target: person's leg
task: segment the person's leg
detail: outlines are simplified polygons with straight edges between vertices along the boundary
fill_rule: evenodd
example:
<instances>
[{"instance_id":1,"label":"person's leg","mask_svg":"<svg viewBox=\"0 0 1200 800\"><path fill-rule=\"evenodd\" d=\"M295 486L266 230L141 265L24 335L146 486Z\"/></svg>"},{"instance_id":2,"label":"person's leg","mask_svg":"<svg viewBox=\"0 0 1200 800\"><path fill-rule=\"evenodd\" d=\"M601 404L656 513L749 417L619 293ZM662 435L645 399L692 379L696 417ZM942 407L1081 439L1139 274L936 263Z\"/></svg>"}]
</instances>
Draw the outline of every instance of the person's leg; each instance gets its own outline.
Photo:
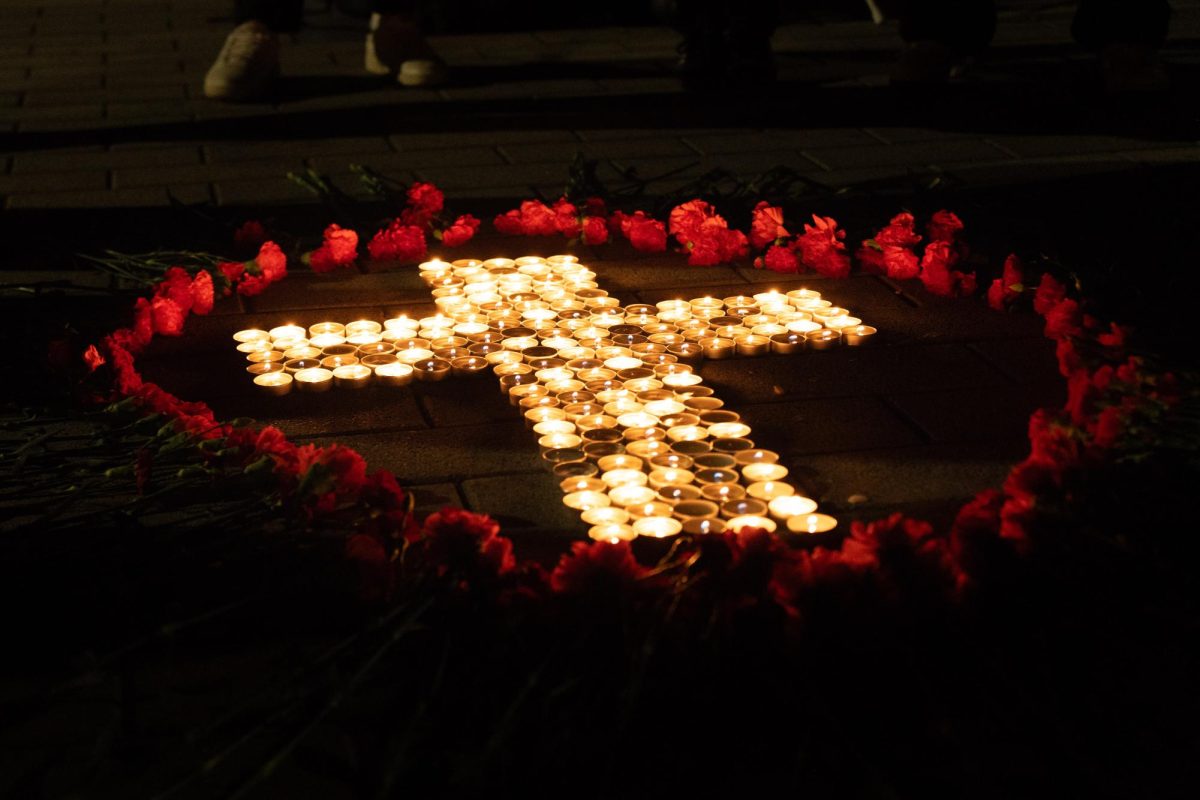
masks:
<instances>
[{"instance_id":1,"label":"person's leg","mask_svg":"<svg viewBox=\"0 0 1200 800\"><path fill-rule=\"evenodd\" d=\"M1160 91L1169 88L1168 75L1156 58L1156 52L1166 40L1171 9L1167 0L1081 0L1072 25L1073 36L1085 47L1098 52L1106 90L1114 93Z\"/></svg>"},{"instance_id":2,"label":"person's leg","mask_svg":"<svg viewBox=\"0 0 1200 800\"><path fill-rule=\"evenodd\" d=\"M373 0L365 50L364 65L367 71L376 74L393 74L404 86L430 86L444 83L449 75L446 66L422 35L418 18L418 0Z\"/></svg>"},{"instance_id":3,"label":"person's leg","mask_svg":"<svg viewBox=\"0 0 1200 800\"><path fill-rule=\"evenodd\" d=\"M253 21L259 22L273 32L290 32L298 30L302 22L303 0L234 0L234 14L236 22L240 25L246 22Z\"/></svg>"},{"instance_id":4,"label":"person's leg","mask_svg":"<svg viewBox=\"0 0 1200 800\"><path fill-rule=\"evenodd\" d=\"M304 0L234 0L234 14L238 24L228 36L221 50L205 76L203 88L204 95L212 99L235 101L256 99L269 93L279 72L278 32L294 31L300 26Z\"/></svg>"}]
</instances>

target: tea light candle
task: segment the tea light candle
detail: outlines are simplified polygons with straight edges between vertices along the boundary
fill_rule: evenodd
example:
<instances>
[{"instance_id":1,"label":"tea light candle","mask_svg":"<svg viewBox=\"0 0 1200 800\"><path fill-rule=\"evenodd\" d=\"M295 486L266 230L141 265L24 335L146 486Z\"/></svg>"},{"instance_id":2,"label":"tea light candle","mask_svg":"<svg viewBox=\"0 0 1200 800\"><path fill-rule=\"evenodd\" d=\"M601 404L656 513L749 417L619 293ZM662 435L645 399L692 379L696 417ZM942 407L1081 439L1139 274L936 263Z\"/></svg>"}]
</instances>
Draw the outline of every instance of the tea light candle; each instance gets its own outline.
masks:
<instances>
[{"instance_id":1,"label":"tea light candle","mask_svg":"<svg viewBox=\"0 0 1200 800\"><path fill-rule=\"evenodd\" d=\"M817 503L810 498L800 495L793 494L777 496L769 501L768 508L771 515L778 520L786 523L792 517L811 514L817 507Z\"/></svg>"},{"instance_id":2,"label":"tea light candle","mask_svg":"<svg viewBox=\"0 0 1200 800\"><path fill-rule=\"evenodd\" d=\"M657 489L670 485L690 484L696 476L690 471L683 468L656 468L650 472L648 478L651 487Z\"/></svg>"},{"instance_id":3,"label":"tea light candle","mask_svg":"<svg viewBox=\"0 0 1200 800\"><path fill-rule=\"evenodd\" d=\"M602 481L593 477L585 475L575 475L562 479L559 485L561 490L565 494L582 491L604 491L607 487ZM598 524L594 522L590 524Z\"/></svg>"},{"instance_id":4,"label":"tea light candle","mask_svg":"<svg viewBox=\"0 0 1200 800\"><path fill-rule=\"evenodd\" d=\"M790 332L786 332L770 336L771 345L770 346L773 353L784 355L789 355L801 351L805 345L805 335L801 333Z\"/></svg>"},{"instance_id":5,"label":"tea light candle","mask_svg":"<svg viewBox=\"0 0 1200 800\"><path fill-rule=\"evenodd\" d=\"M636 456L624 453L603 456L597 462L599 467L602 471L606 471L626 469L641 471L643 464L643 460Z\"/></svg>"},{"instance_id":6,"label":"tea light candle","mask_svg":"<svg viewBox=\"0 0 1200 800\"><path fill-rule=\"evenodd\" d=\"M278 362L261 362L257 363L247 364L246 371L253 376L269 373L284 371L285 365Z\"/></svg>"},{"instance_id":7,"label":"tea light candle","mask_svg":"<svg viewBox=\"0 0 1200 800\"><path fill-rule=\"evenodd\" d=\"M647 474L638 469L626 468L619 468L605 471L601 473L601 477L607 486L614 488L627 485L640 486L644 486L649 480Z\"/></svg>"},{"instance_id":8,"label":"tea light candle","mask_svg":"<svg viewBox=\"0 0 1200 800\"><path fill-rule=\"evenodd\" d=\"M532 430L540 437L548 434L561 433L571 434L576 432L576 426L571 422L564 419L560 420L554 420L552 419L539 422L533 425Z\"/></svg>"},{"instance_id":9,"label":"tea light candle","mask_svg":"<svg viewBox=\"0 0 1200 800\"><path fill-rule=\"evenodd\" d=\"M608 506L589 509L581 513L581 519L587 524L591 525L614 524L623 524L629 520L630 516L626 509L615 506Z\"/></svg>"},{"instance_id":10,"label":"tea light candle","mask_svg":"<svg viewBox=\"0 0 1200 800\"><path fill-rule=\"evenodd\" d=\"M377 380L386 385L393 386L404 386L411 382L414 370L411 365L396 361L375 367L375 373Z\"/></svg>"},{"instance_id":11,"label":"tea light candle","mask_svg":"<svg viewBox=\"0 0 1200 800\"><path fill-rule=\"evenodd\" d=\"M773 451L758 448L744 450L735 454L734 456L735 462L742 465L757 464L776 464L779 458L779 454ZM759 480L773 478L755 478Z\"/></svg>"},{"instance_id":12,"label":"tea light candle","mask_svg":"<svg viewBox=\"0 0 1200 800\"><path fill-rule=\"evenodd\" d=\"M731 339L719 337L706 337L698 340L697 344L701 347L703 354L706 358L717 360L731 357L736 352L736 343Z\"/></svg>"},{"instance_id":13,"label":"tea light candle","mask_svg":"<svg viewBox=\"0 0 1200 800\"><path fill-rule=\"evenodd\" d=\"M324 349L329 347L342 345L346 343L346 339L344 335L335 333L321 333L313 336L308 340L311 346Z\"/></svg>"},{"instance_id":14,"label":"tea light candle","mask_svg":"<svg viewBox=\"0 0 1200 800\"><path fill-rule=\"evenodd\" d=\"M316 347L310 346L302 346L289 349L283 352L285 360L306 359L316 359L321 355L322 351Z\"/></svg>"},{"instance_id":15,"label":"tea light candle","mask_svg":"<svg viewBox=\"0 0 1200 800\"><path fill-rule=\"evenodd\" d=\"M419 361L411 365L414 370L414 374L419 381L425 381L434 382L442 380L450 374L451 370L451 366L449 362L440 359L432 358Z\"/></svg>"},{"instance_id":16,"label":"tea light candle","mask_svg":"<svg viewBox=\"0 0 1200 800\"><path fill-rule=\"evenodd\" d=\"M276 396L286 395L291 390L293 383L292 375L283 371L276 371L256 375L253 380L254 384L268 394Z\"/></svg>"},{"instance_id":17,"label":"tea light candle","mask_svg":"<svg viewBox=\"0 0 1200 800\"><path fill-rule=\"evenodd\" d=\"M454 375L462 377L478 375L482 373L489 365L486 358L471 356L461 356L451 360L450 364Z\"/></svg>"},{"instance_id":18,"label":"tea light candle","mask_svg":"<svg viewBox=\"0 0 1200 800\"><path fill-rule=\"evenodd\" d=\"M238 331L233 334L233 339L240 343L245 343L259 341L269 341L271 338L269 331L258 329L247 329Z\"/></svg>"},{"instance_id":19,"label":"tea light candle","mask_svg":"<svg viewBox=\"0 0 1200 800\"><path fill-rule=\"evenodd\" d=\"M559 449L578 448L582 443L582 439L576 433L550 433L539 437L538 442L539 447L544 451L552 449Z\"/></svg>"},{"instance_id":20,"label":"tea light candle","mask_svg":"<svg viewBox=\"0 0 1200 800\"><path fill-rule=\"evenodd\" d=\"M719 519L700 517L694 517L682 521L682 532L689 535L705 535L722 533L726 527L725 522Z\"/></svg>"},{"instance_id":21,"label":"tea light candle","mask_svg":"<svg viewBox=\"0 0 1200 800\"><path fill-rule=\"evenodd\" d=\"M716 439L736 438L747 436L751 431L750 426L740 422L720 422L715 424L708 426L708 434Z\"/></svg>"},{"instance_id":22,"label":"tea light candle","mask_svg":"<svg viewBox=\"0 0 1200 800\"><path fill-rule=\"evenodd\" d=\"M636 535L654 538L666 538L678 534L682 529L682 523L678 520L670 517L656 516L645 516L633 522L632 528Z\"/></svg>"},{"instance_id":23,"label":"tea light candle","mask_svg":"<svg viewBox=\"0 0 1200 800\"><path fill-rule=\"evenodd\" d=\"M383 341L380 333L366 332L359 332L346 337L346 343L361 346Z\"/></svg>"},{"instance_id":24,"label":"tea light candle","mask_svg":"<svg viewBox=\"0 0 1200 800\"><path fill-rule=\"evenodd\" d=\"M797 320L786 324L787 329L792 332L802 334L807 334L822 330L821 324L811 320Z\"/></svg>"},{"instance_id":25,"label":"tea light candle","mask_svg":"<svg viewBox=\"0 0 1200 800\"><path fill-rule=\"evenodd\" d=\"M614 543L633 540L638 535L630 525L611 523L593 525L588 532L589 537L594 540Z\"/></svg>"},{"instance_id":26,"label":"tea light candle","mask_svg":"<svg viewBox=\"0 0 1200 800\"><path fill-rule=\"evenodd\" d=\"M758 515L743 515L730 518L726 524L726 530L739 531L744 528L759 528L764 529L768 532L774 532L777 528L776 522L770 519L770 518Z\"/></svg>"},{"instance_id":27,"label":"tea light candle","mask_svg":"<svg viewBox=\"0 0 1200 800\"><path fill-rule=\"evenodd\" d=\"M811 513L788 517L786 525L789 531L796 533L823 533L834 529L837 525L837 519L828 515L817 513Z\"/></svg>"},{"instance_id":28,"label":"tea light candle","mask_svg":"<svg viewBox=\"0 0 1200 800\"><path fill-rule=\"evenodd\" d=\"M292 375L297 389L304 392L325 392L333 386L333 372L327 369L319 367L301 370Z\"/></svg>"},{"instance_id":29,"label":"tea light candle","mask_svg":"<svg viewBox=\"0 0 1200 800\"><path fill-rule=\"evenodd\" d=\"M270 329L269 335L272 340L289 339L301 339L305 338L307 333L306 329L300 326L292 324L288 324Z\"/></svg>"},{"instance_id":30,"label":"tea light candle","mask_svg":"<svg viewBox=\"0 0 1200 800\"><path fill-rule=\"evenodd\" d=\"M861 346L869 343L877 332L877 329L871 326L862 324L847 327L842 329L842 339L843 343L849 346Z\"/></svg>"},{"instance_id":31,"label":"tea light candle","mask_svg":"<svg viewBox=\"0 0 1200 800\"><path fill-rule=\"evenodd\" d=\"M735 347L737 355L746 356L759 356L764 355L769 352L770 340L766 335L746 334L735 339Z\"/></svg>"},{"instance_id":32,"label":"tea light candle","mask_svg":"<svg viewBox=\"0 0 1200 800\"><path fill-rule=\"evenodd\" d=\"M758 482L750 483L746 488L747 493L750 497L768 502L773 499L784 496L793 495L795 492L794 487L786 483L775 481L760 481Z\"/></svg>"},{"instance_id":33,"label":"tea light candle","mask_svg":"<svg viewBox=\"0 0 1200 800\"><path fill-rule=\"evenodd\" d=\"M747 463L742 469L742 474L746 481L750 482L767 481L780 481L789 473L787 468L773 461L756 460L752 454L746 458L755 463ZM770 452L759 450L750 450L743 453L757 454Z\"/></svg>"},{"instance_id":34,"label":"tea light candle","mask_svg":"<svg viewBox=\"0 0 1200 800\"><path fill-rule=\"evenodd\" d=\"M675 373L663 376L661 382L663 385L678 389L684 389L695 386L701 383L703 379L700 375L693 373Z\"/></svg>"},{"instance_id":35,"label":"tea light candle","mask_svg":"<svg viewBox=\"0 0 1200 800\"><path fill-rule=\"evenodd\" d=\"M704 498L722 504L727 502L740 500L745 497L745 488L739 484L729 483L714 483L705 485L701 488L701 493Z\"/></svg>"},{"instance_id":36,"label":"tea light candle","mask_svg":"<svg viewBox=\"0 0 1200 800\"><path fill-rule=\"evenodd\" d=\"M348 365L339 366L333 369L334 384L340 388L362 388L367 385L373 373L369 367L357 363Z\"/></svg>"},{"instance_id":37,"label":"tea light candle","mask_svg":"<svg viewBox=\"0 0 1200 800\"><path fill-rule=\"evenodd\" d=\"M243 342L237 345L236 349L240 352L246 354L260 352L269 352L275 349L272 343L269 339L262 339Z\"/></svg>"},{"instance_id":38,"label":"tea light candle","mask_svg":"<svg viewBox=\"0 0 1200 800\"><path fill-rule=\"evenodd\" d=\"M659 488L657 492L658 498L669 504L674 505L682 501L700 499L702 495L701 491L693 485L667 485Z\"/></svg>"},{"instance_id":39,"label":"tea light candle","mask_svg":"<svg viewBox=\"0 0 1200 800\"><path fill-rule=\"evenodd\" d=\"M330 370L349 365L356 365L359 359L353 355L330 355L320 360L320 365L325 368Z\"/></svg>"},{"instance_id":40,"label":"tea light candle","mask_svg":"<svg viewBox=\"0 0 1200 800\"><path fill-rule=\"evenodd\" d=\"M669 507L664 503L656 503L657 492L646 486L631 484L624 484L610 489L607 496L611 499L612 503L628 510L629 513L636 515L638 507L644 509L647 505L659 506L668 509L665 513L669 514Z\"/></svg>"},{"instance_id":41,"label":"tea light candle","mask_svg":"<svg viewBox=\"0 0 1200 800\"><path fill-rule=\"evenodd\" d=\"M599 491L588 490L568 493L563 498L563 503L568 507L577 510L582 511L611 505L611 501L607 495Z\"/></svg>"},{"instance_id":42,"label":"tea light candle","mask_svg":"<svg viewBox=\"0 0 1200 800\"><path fill-rule=\"evenodd\" d=\"M832 349L840 343L841 335L838 331L827 329L823 329L806 334L806 344L809 349L819 351Z\"/></svg>"}]
</instances>

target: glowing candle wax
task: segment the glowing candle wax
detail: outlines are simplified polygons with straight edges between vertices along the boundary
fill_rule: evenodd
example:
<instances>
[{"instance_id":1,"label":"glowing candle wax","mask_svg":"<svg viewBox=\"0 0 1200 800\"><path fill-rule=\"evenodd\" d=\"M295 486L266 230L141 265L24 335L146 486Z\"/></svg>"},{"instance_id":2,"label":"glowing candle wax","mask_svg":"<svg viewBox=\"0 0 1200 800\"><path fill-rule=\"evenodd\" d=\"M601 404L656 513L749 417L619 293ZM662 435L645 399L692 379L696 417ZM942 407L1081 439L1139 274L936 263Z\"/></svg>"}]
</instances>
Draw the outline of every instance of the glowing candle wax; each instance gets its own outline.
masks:
<instances>
[{"instance_id":1,"label":"glowing candle wax","mask_svg":"<svg viewBox=\"0 0 1200 800\"><path fill-rule=\"evenodd\" d=\"M287 394L291 390L293 383L293 378L291 374L281 371L275 371L256 375L253 380L254 384L268 394L279 396Z\"/></svg>"},{"instance_id":2,"label":"glowing candle wax","mask_svg":"<svg viewBox=\"0 0 1200 800\"><path fill-rule=\"evenodd\" d=\"M776 522L767 517L756 515L743 515L729 519L725 526L727 530L737 531L743 528L759 528L764 529L769 532L774 532L777 528Z\"/></svg>"},{"instance_id":3,"label":"glowing candle wax","mask_svg":"<svg viewBox=\"0 0 1200 800\"><path fill-rule=\"evenodd\" d=\"M749 434L751 430L750 426L740 422L721 422L708 426L708 434L713 437L718 439L743 437Z\"/></svg>"},{"instance_id":4,"label":"glowing candle wax","mask_svg":"<svg viewBox=\"0 0 1200 800\"><path fill-rule=\"evenodd\" d=\"M605 484L614 488L627 485L638 486L644 486L648 481L648 475L639 469L625 468L618 468L605 471L601 473L601 477Z\"/></svg>"},{"instance_id":5,"label":"glowing candle wax","mask_svg":"<svg viewBox=\"0 0 1200 800\"><path fill-rule=\"evenodd\" d=\"M413 371L413 366L396 361L392 363L380 365L374 368L377 380L386 385L395 386L404 386L411 382Z\"/></svg>"},{"instance_id":6,"label":"glowing candle wax","mask_svg":"<svg viewBox=\"0 0 1200 800\"><path fill-rule=\"evenodd\" d=\"M245 343L259 341L270 341L271 337L269 331L258 329L247 329L238 331L233 334L233 339L240 343Z\"/></svg>"},{"instance_id":7,"label":"glowing candle wax","mask_svg":"<svg viewBox=\"0 0 1200 800\"><path fill-rule=\"evenodd\" d=\"M775 498L795 494L795 489L790 484L774 481L760 481L758 482L750 483L746 488L747 493L750 497L768 502Z\"/></svg>"},{"instance_id":8,"label":"glowing candle wax","mask_svg":"<svg viewBox=\"0 0 1200 800\"><path fill-rule=\"evenodd\" d=\"M633 540L638 535L630 525L611 523L605 523L589 527L588 535L591 539L599 541L606 541L614 543Z\"/></svg>"},{"instance_id":9,"label":"glowing candle wax","mask_svg":"<svg viewBox=\"0 0 1200 800\"><path fill-rule=\"evenodd\" d=\"M787 468L772 461L757 460L753 463L747 463L742 468L742 475L748 482L767 481L780 481L789 473ZM769 451L756 450L743 451L749 453L765 453ZM754 460L752 455L749 460Z\"/></svg>"},{"instance_id":10,"label":"glowing candle wax","mask_svg":"<svg viewBox=\"0 0 1200 800\"><path fill-rule=\"evenodd\" d=\"M297 371L293 376L298 390L306 392L323 392L331 388L333 384L333 374L330 370L318 367Z\"/></svg>"},{"instance_id":11,"label":"glowing candle wax","mask_svg":"<svg viewBox=\"0 0 1200 800\"><path fill-rule=\"evenodd\" d=\"M777 496L769 501L768 508L771 515L778 520L786 522L793 517L810 514L817 509L817 503L810 498L800 495L793 494Z\"/></svg>"},{"instance_id":12,"label":"glowing candle wax","mask_svg":"<svg viewBox=\"0 0 1200 800\"><path fill-rule=\"evenodd\" d=\"M581 511L602 507L609 506L612 502L608 496L601 491L588 491L571 492L564 496L563 503L569 507Z\"/></svg>"},{"instance_id":13,"label":"glowing candle wax","mask_svg":"<svg viewBox=\"0 0 1200 800\"><path fill-rule=\"evenodd\" d=\"M657 497L657 492L648 486L633 484L624 484L611 488L608 492L608 496L613 504L625 508L632 514L636 514L636 509L650 504L654 504ZM660 504L667 508L666 504Z\"/></svg>"},{"instance_id":14,"label":"glowing candle wax","mask_svg":"<svg viewBox=\"0 0 1200 800\"><path fill-rule=\"evenodd\" d=\"M823 533L834 529L837 525L837 520L831 516L817 513L794 515L787 519L788 530L795 533Z\"/></svg>"},{"instance_id":15,"label":"glowing candle wax","mask_svg":"<svg viewBox=\"0 0 1200 800\"><path fill-rule=\"evenodd\" d=\"M637 535L655 538L666 538L678 534L682 528L682 523L678 520L670 517L656 516L645 516L633 522L632 528Z\"/></svg>"},{"instance_id":16,"label":"glowing candle wax","mask_svg":"<svg viewBox=\"0 0 1200 800\"><path fill-rule=\"evenodd\" d=\"M272 340L287 339L301 339L306 337L307 333L306 329L300 326L292 324L288 324L270 329L269 335Z\"/></svg>"}]
</instances>

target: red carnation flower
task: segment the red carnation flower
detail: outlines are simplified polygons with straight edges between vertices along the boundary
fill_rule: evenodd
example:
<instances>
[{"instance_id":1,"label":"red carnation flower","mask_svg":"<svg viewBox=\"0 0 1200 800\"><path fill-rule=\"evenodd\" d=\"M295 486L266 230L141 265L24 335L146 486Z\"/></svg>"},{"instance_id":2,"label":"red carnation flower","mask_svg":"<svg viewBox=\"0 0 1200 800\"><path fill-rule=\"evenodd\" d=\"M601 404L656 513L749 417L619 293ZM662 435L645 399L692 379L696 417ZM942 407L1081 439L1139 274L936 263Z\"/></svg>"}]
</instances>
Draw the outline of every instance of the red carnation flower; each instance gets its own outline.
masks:
<instances>
[{"instance_id":1,"label":"red carnation flower","mask_svg":"<svg viewBox=\"0 0 1200 800\"><path fill-rule=\"evenodd\" d=\"M1010 254L1005 261L1001 278L994 280L989 288L987 296L989 305L996 310L1003 310L1013 303L1024 289L1023 285L1024 279L1023 266L1019 258L1014 254Z\"/></svg>"},{"instance_id":2,"label":"red carnation flower","mask_svg":"<svg viewBox=\"0 0 1200 800\"><path fill-rule=\"evenodd\" d=\"M413 184L407 191L407 199L410 206L426 216L427 220L438 215L444 208L444 194L434 185L430 183L418 183Z\"/></svg>"},{"instance_id":3,"label":"red carnation flower","mask_svg":"<svg viewBox=\"0 0 1200 800\"><path fill-rule=\"evenodd\" d=\"M883 247L889 245L912 249L921 241L921 236L915 233L915 219L911 213L904 212L892 218L887 225L876 234L873 240Z\"/></svg>"},{"instance_id":4,"label":"red carnation flower","mask_svg":"<svg viewBox=\"0 0 1200 800\"><path fill-rule=\"evenodd\" d=\"M771 245L762 259L762 265L769 270L781 273L795 273L799 271L800 264L799 259L793 249L785 245Z\"/></svg>"},{"instance_id":5,"label":"red carnation flower","mask_svg":"<svg viewBox=\"0 0 1200 800\"><path fill-rule=\"evenodd\" d=\"M1045 335L1049 338L1058 340L1081 335L1082 331L1082 314L1078 302L1071 299L1062 299L1046 313Z\"/></svg>"},{"instance_id":6,"label":"red carnation flower","mask_svg":"<svg viewBox=\"0 0 1200 800\"><path fill-rule=\"evenodd\" d=\"M356 568L359 580L359 591L361 599L367 603L379 603L386 599L391 592L392 576L391 564L384 544L375 536L360 533L350 536L346 541L345 554L348 562Z\"/></svg>"},{"instance_id":7,"label":"red carnation flower","mask_svg":"<svg viewBox=\"0 0 1200 800\"><path fill-rule=\"evenodd\" d=\"M800 259L803 265L827 277L842 278L849 274L851 265L844 243L845 231L838 229L836 221L830 217L821 217L813 214L814 225L804 224L804 233L797 237L794 243L800 254Z\"/></svg>"},{"instance_id":8,"label":"red carnation flower","mask_svg":"<svg viewBox=\"0 0 1200 800\"><path fill-rule=\"evenodd\" d=\"M927 232L931 242L943 242L952 244L956 242L960 233L965 227L961 220L953 213L946 210L940 210L932 215L927 227Z\"/></svg>"},{"instance_id":9,"label":"red carnation flower","mask_svg":"<svg viewBox=\"0 0 1200 800\"><path fill-rule=\"evenodd\" d=\"M499 524L489 516L473 513L460 509L447 507L427 517L422 531L428 556L440 569L469 574L477 573L482 566L496 576L515 569L515 560L511 552L511 541L499 535Z\"/></svg>"},{"instance_id":10,"label":"red carnation flower","mask_svg":"<svg viewBox=\"0 0 1200 800\"><path fill-rule=\"evenodd\" d=\"M82 357L88 368L89 372L93 372L107 362L104 357L94 345L89 345L84 352Z\"/></svg>"},{"instance_id":11,"label":"red carnation flower","mask_svg":"<svg viewBox=\"0 0 1200 800\"><path fill-rule=\"evenodd\" d=\"M212 311L215 302L213 281L211 273L206 270L200 270L192 279L190 285L190 292L192 300L192 312L200 315L207 315Z\"/></svg>"},{"instance_id":12,"label":"red carnation flower","mask_svg":"<svg viewBox=\"0 0 1200 800\"><path fill-rule=\"evenodd\" d=\"M694 242L699 238L701 228L707 220L716 219L720 221L721 227L727 227L725 220L717 215L711 205L699 199L695 199L676 206L670 213L668 229L680 244L686 246L690 242Z\"/></svg>"},{"instance_id":13,"label":"red carnation flower","mask_svg":"<svg viewBox=\"0 0 1200 800\"><path fill-rule=\"evenodd\" d=\"M283 279L287 275L286 264L287 258L278 245L273 242L269 241L262 244L254 261L261 271L261 275L270 283Z\"/></svg>"},{"instance_id":14,"label":"red carnation flower","mask_svg":"<svg viewBox=\"0 0 1200 800\"><path fill-rule=\"evenodd\" d=\"M1045 316L1062 300L1066 298L1066 287L1047 272L1042 275L1034 297L1034 310L1040 315Z\"/></svg>"},{"instance_id":15,"label":"red carnation flower","mask_svg":"<svg viewBox=\"0 0 1200 800\"><path fill-rule=\"evenodd\" d=\"M236 283L242 278L245 271L245 264L241 262L223 262L218 265L218 270L231 285Z\"/></svg>"},{"instance_id":16,"label":"red carnation flower","mask_svg":"<svg viewBox=\"0 0 1200 800\"><path fill-rule=\"evenodd\" d=\"M503 235L509 236L520 235L524 235L524 227L519 210L515 209L494 217L493 224L497 231Z\"/></svg>"},{"instance_id":17,"label":"red carnation flower","mask_svg":"<svg viewBox=\"0 0 1200 800\"><path fill-rule=\"evenodd\" d=\"M752 213L752 221L749 242L757 249L762 249L780 239L790 235L783 223L783 212L781 207L770 206L766 201L762 201L757 204Z\"/></svg>"},{"instance_id":18,"label":"red carnation flower","mask_svg":"<svg viewBox=\"0 0 1200 800\"><path fill-rule=\"evenodd\" d=\"M952 269L958 261L958 255L946 241L934 240L927 245L920 264L920 278L927 291L940 296L964 296L973 293L976 287L974 273L965 273Z\"/></svg>"},{"instance_id":19,"label":"red carnation flower","mask_svg":"<svg viewBox=\"0 0 1200 800\"><path fill-rule=\"evenodd\" d=\"M883 245L882 258L884 273L890 278L898 280L906 280L918 277L920 268L918 258L914 252L905 247L889 244Z\"/></svg>"},{"instance_id":20,"label":"red carnation flower","mask_svg":"<svg viewBox=\"0 0 1200 800\"><path fill-rule=\"evenodd\" d=\"M479 219L468 214L460 216L448 227L442 233L442 243L449 247L456 247L466 243L474 237L481 223Z\"/></svg>"},{"instance_id":21,"label":"red carnation flower","mask_svg":"<svg viewBox=\"0 0 1200 800\"><path fill-rule=\"evenodd\" d=\"M588 216L584 218L582 226L582 240L585 245L597 245L605 243L608 239L608 228L604 217L596 216Z\"/></svg>"},{"instance_id":22,"label":"red carnation flower","mask_svg":"<svg viewBox=\"0 0 1200 800\"><path fill-rule=\"evenodd\" d=\"M377 232L366 247L374 260L392 260L404 262L418 261L426 255L427 248L424 230L418 226L401 224L399 220L394 220L389 226Z\"/></svg>"},{"instance_id":23,"label":"red carnation flower","mask_svg":"<svg viewBox=\"0 0 1200 800\"><path fill-rule=\"evenodd\" d=\"M193 297L191 289L192 278L183 267L174 266L169 268L155 287L155 295L170 299L185 313L191 309L193 302Z\"/></svg>"},{"instance_id":24,"label":"red carnation flower","mask_svg":"<svg viewBox=\"0 0 1200 800\"><path fill-rule=\"evenodd\" d=\"M666 249L667 239L667 231L664 223L647 216L642 211L637 211L631 216L625 217L621 224L622 233L636 250L643 252L661 252Z\"/></svg>"},{"instance_id":25,"label":"red carnation flower","mask_svg":"<svg viewBox=\"0 0 1200 800\"><path fill-rule=\"evenodd\" d=\"M246 274L238 284L237 289L238 293L244 296L255 296L259 294L269 286L271 282L265 275L254 275Z\"/></svg>"},{"instance_id":26,"label":"red carnation flower","mask_svg":"<svg viewBox=\"0 0 1200 800\"><path fill-rule=\"evenodd\" d=\"M336 224L332 224L324 230L322 245L310 254L310 265L314 272L323 273L350 266L357 260L358 233L351 229L344 229Z\"/></svg>"},{"instance_id":27,"label":"red carnation flower","mask_svg":"<svg viewBox=\"0 0 1200 800\"><path fill-rule=\"evenodd\" d=\"M182 333L186 312L172 300L166 297L156 296L151 301L153 327L154 333L170 336L178 336Z\"/></svg>"},{"instance_id":28,"label":"red carnation flower","mask_svg":"<svg viewBox=\"0 0 1200 800\"><path fill-rule=\"evenodd\" d=\"M580 217L578 209L563 196L553 204L552 210L555 218L554 224L557 232L568 238L574 238L580 235L581 227Z\"/></svg>"},{"instance_id":29,"label":"red carnation flower","mask_svg":"<svg viewBox=\"0 0 1200 800\"><path fill-rule=\"evenodd\" d=\"M637 562L627 542L574 542L570 552L562 557L551 574L550 583L552 590L563 595L611 598L625 595L649 574L648 570Z\"/></svg>"},{"instance_id":30,"label":"red carnation flower","mask_svg":"<svg viewBox=\"0 0 1200 800\"><path fill-rule=\"evenodd\" d=\"M604 218L608 216L607 207L603 198L597 197L589 197L584 201L583 211L584 215Z\"/></svg>"}]
</instances>

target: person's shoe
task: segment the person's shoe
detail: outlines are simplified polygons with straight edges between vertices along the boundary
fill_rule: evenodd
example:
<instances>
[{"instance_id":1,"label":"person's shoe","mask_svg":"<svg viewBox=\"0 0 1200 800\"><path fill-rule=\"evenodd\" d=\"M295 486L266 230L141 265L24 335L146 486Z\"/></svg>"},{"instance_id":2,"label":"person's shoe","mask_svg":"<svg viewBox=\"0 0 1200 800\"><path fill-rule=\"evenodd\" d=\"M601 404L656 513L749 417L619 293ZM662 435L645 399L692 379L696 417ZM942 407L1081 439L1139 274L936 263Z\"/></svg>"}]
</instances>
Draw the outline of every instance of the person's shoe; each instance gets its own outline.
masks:
<instances>
[{"instance_id":1,"label":"person's shoe","mask_svg":"<svg viewBox=\"0 0 1200 800\"><path fill-rule=\"evenodd\" d=\"M1105 90L1111 94L1126 94L1164 92L1169 88L1169 77L1153 50L1145 45L1130 43L1117 43L1106 46L1101 54L1101 67Z\"/></svg>"},{"instance_id":2,"label":"person's shoe","mask_svg":"<svg viewBox=\"0 0 1200 800\"><path fill-rule=\"evenodd\" d=\"M376 13L371 16L366 40L364 66L368 72L381 75L395 75L400 84L411 87L439 85L446 82L448 75L447 67L421 34L420 30L413 19L407 15L391 14L383 15Z\"/></svg>"},{"instance_id":3,"label":"person's shoe","mask_svg":"<svg viewBox=\"0 0 1200 800\"><path fill-rule=\"evenodd\" d=\"M944 83L952 77L956 77L961 68L954 52L947 45L934 41L918 41L906 43L890 73L890 83L895 84L931 84Z\"/></svg>"},{"instance_id":4,"label":"person's shoe","mask_svg":"<svg viewBox=\"0 0 1200 800\"><path fill-rule=\"evenodd\" d=\"M204 95L211 99L230 101L242 101L256 99L268 94L279 74L279 45L277 35L260 22L252 20L241 24L228 35L222 48L204 78L203 89Z\"/></svg>"}]
</instances>

